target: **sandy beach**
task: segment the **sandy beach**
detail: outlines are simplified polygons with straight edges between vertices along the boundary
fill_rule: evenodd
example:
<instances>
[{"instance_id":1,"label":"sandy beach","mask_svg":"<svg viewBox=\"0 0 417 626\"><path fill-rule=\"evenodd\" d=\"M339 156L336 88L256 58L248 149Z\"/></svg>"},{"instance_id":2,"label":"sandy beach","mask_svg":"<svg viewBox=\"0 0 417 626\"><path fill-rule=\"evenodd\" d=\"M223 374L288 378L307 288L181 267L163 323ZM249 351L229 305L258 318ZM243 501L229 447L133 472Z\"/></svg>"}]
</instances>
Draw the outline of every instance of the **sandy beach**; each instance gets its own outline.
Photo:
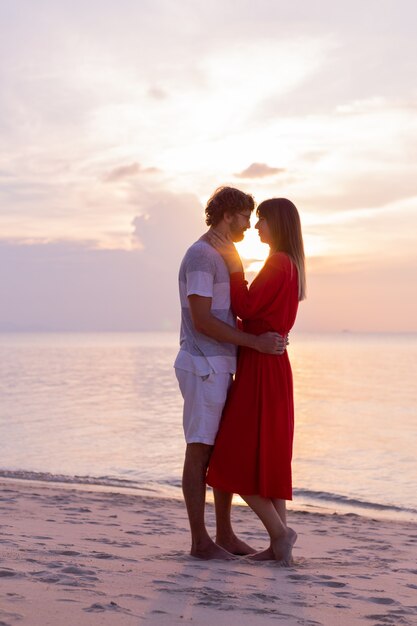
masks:
<instances>
[{"instance_id":1,"label":"sandy beach","mask_svg":"<svg viewBox=\"0 0 417 626\"><path fill-rule=\"evenodd\" d=\"M146 622L155 624L248 625L274 623L290 626L347 625L392 626L417 624L417 525L407 522L380 521L352 515L327 515L316 513L290 512L290 519L299 536L294 552L295 566L283 569L270 562L252 563L242 558L229 562L196 560L188 555L188 529L185 511L181 502L134 495L77 489L73 487L4 480L0 484L1 555L0 572L0 625L130 625ZM239 535L259 550L267 545L266 537L252 511L237 505L234 509L234 524ZM213 530L213 508L208 506L208 526Z\"/></svg>"}]
</instances>

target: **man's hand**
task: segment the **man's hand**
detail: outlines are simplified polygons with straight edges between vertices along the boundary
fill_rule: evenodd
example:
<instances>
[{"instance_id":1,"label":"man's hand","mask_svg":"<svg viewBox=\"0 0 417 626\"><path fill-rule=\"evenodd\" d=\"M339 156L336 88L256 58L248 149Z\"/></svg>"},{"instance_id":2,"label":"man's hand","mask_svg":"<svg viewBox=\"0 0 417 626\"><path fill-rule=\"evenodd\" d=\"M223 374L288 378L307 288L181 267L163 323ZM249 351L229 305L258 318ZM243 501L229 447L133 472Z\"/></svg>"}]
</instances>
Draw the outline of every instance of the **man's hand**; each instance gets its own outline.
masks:
<instances>
[{"instance_id":1,"label":"man's hand","mask_svg":"<svg viewBox=\"0 0 417 626\"><path fill-rule=\"evenodd\" d=\"M260 352L270 354L278 355L282 355L285 351L288 344L288 335L284 336L284 337L275 332L268 332L257 336L256 341L256 349Z\"/></svg>"},{"instance_id":2,"label":"man's hand","mask_svg":"<svg viewBox=\"0 0 417 626\"><path fill-rule=\"evenodd\" d=\"M260 352L277 355L282 355L285 351L286 345L288 345L288 336L283 337L275 332L268 332L258 336L241 331L229 325L212 315L211 310L212 298L192 294L188 298L191 315L196 331L204 334L220 342L229 343L258 350Z\"/></svg>"}]
</instances>

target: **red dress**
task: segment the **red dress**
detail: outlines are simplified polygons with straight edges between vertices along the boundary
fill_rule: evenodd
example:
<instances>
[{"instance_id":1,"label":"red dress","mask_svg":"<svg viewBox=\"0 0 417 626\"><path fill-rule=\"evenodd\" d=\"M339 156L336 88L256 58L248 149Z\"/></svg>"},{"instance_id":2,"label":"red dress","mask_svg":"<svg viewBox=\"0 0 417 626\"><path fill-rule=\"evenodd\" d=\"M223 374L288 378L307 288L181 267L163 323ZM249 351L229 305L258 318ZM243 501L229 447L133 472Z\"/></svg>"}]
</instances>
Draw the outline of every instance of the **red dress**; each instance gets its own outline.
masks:
<instances>
[{"instance_id":1,"label":"red dress","mask_svg":"<svg viewBox=\"0 0 417 626\"><path fill-rule=\"evenodd\" d=\"M292 500L291 468L294 420L292 372L287 352L280 356L264 354L252 349L240 347L236 375L228 396L207 474L207 484L224 491L247 495L260 495L265 497ZM286 254L279 252L271 255L248 289L243 273L234 273L230 275L232 309L243 322L243 330L253 334L275 331L283 335L288 334L294 323L298 307L298 280L296 267Z\"/></svg>"}]
</instances>

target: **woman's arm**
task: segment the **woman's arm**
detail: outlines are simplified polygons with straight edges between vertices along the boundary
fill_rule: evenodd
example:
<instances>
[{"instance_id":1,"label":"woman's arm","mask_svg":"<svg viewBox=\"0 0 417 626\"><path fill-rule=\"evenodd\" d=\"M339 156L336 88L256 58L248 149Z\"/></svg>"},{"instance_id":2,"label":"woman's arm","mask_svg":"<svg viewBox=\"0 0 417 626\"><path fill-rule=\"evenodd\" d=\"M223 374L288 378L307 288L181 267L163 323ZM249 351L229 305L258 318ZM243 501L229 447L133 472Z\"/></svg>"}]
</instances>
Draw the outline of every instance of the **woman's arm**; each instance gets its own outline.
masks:
<instances>
[{"instance_id":1,"label":"woman's arm","mask_svg":"<svg viewBox=\"0 0 417 626\"><path fill-rule=\"evenodd\" d=\"M232 308L235 314L242 319L252 319L259 316L273 302L283 285L285 275L285 271L283 265L276 257L272 258L270 257L267 261L254 280L249 288L243 272L235 272L230 275L231 299Z\"/></svg>"},{"instance_id":2,"label":"woman's arm","mask_svg":"<svg viewBox=\"0 0 417 626\"><path fill-rule=\"evenodd\" d=\"M242 263L237 251L231 240L219 233L212 231L206 234L210 244L220 253L228 268L230 274L231 304L234 312L240 319L250 319L259 315L275 298L285 279L285 264L290 262L286 254L275 254L269 257L249 288L245 279Z\"/></svg>"}]
</instances>

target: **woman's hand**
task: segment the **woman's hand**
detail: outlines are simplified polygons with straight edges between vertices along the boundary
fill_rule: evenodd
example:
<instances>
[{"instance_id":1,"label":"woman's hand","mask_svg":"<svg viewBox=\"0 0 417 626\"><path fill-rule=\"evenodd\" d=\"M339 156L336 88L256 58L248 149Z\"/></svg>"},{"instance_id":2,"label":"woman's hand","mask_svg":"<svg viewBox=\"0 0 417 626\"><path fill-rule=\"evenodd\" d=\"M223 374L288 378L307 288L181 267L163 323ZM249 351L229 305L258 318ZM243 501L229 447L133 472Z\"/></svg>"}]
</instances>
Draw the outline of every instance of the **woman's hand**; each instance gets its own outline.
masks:
<instances>
[{"instance_id":1,"label":"woman's hand","mask_svg":"<svg viewBox=\"0 0 417 626\"><path fill-rule=\"evenodd\" d=\"M231 239L214 230L210 230L206 235L208 242L217 250L224 260L230 273L237 272L243 272L243 268L241 260L237 251Z\"/></svg>"}]
</instances>

